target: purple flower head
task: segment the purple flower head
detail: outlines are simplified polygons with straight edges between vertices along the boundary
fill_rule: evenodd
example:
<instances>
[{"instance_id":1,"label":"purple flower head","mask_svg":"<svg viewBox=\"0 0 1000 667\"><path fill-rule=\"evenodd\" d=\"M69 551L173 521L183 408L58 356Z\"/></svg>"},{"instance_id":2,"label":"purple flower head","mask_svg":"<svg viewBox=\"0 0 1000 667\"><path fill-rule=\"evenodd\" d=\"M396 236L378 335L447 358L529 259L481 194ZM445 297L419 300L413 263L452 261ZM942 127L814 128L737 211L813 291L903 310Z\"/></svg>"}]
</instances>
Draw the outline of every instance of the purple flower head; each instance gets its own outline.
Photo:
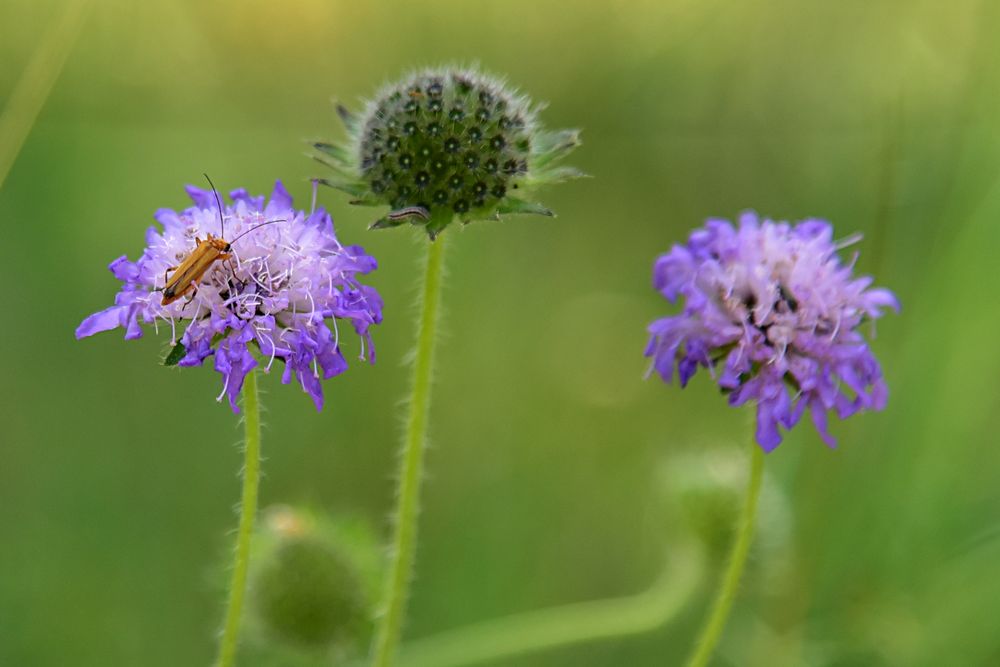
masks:
<instances>
[{"instance_id":1,"label":"purple flower head","mask_svg":"<svg viewBox=\"0 0 1000 667\"><path fill-rule=\"evenodd\" d=\"M146 234L146 249L134 264L122 255L108 267L123 284L111 307L87 317L76 330L77 339L122 326L127 340L142 337L140 323L169 326L173 348L165 363L196 367L214 354L214 368L224 377L221 398L227 395L234 412L239 412L236 401L247 373L263 362L268 371L276 360L284 361L283 384L295 379L322 409L323 395L320 381L343 372L348 367L341 351L338 319L349 321L361 340L361 358L373 363L375 358L369 327L381 321L382 300L375 289L358 283L356 277L376 269L376 261L359 246L343 246L336 238L331 217L322 208L310 213L293 209L291 196L278 181L268 202L241 189L230 193L231 204L224 206L224 238L232 241L228 259L214 261L188 291L181 290L180 298L166 304L163 289L175 270L208 236L223 237L219 208L214 193L190 186L186 189L195 205L180 212L161 208L154 216L163 228L150 227ZM179 325L188 322L178 344Z\"/></svg>"},{"instance_id":2,"label":"purple flower head","mask_svg":"<svg viewBox=\"0 0 1000 667\"><path fill-rule=\"evenodd\" d=\"M817 431L830 447L836 444L827 429L827 413L832 410L842 419L864 409L882 410L888 395L880 367L858 328L863 321L880 317L885 306L899 311L899 303L888 289L870 289L871 277L852 277L853 263L843 265L836 252L858 238L835 244L830 223L812 218L792 225L782 222L760 221L754 212L742 214L737 229L727 220L709 219L704 227L694 230L686 245L677 245L655 262L654 285L672 304L683 299L682 313L654 321L649 328L651 336L645 355L653 358L652 368L670 383L676 368L683 388L701 365L708 369L733 406L757 401L756 440L765 451L772 451L783 439L779 426L790 430L808 407Z\"/></svg>"}]
</instances>

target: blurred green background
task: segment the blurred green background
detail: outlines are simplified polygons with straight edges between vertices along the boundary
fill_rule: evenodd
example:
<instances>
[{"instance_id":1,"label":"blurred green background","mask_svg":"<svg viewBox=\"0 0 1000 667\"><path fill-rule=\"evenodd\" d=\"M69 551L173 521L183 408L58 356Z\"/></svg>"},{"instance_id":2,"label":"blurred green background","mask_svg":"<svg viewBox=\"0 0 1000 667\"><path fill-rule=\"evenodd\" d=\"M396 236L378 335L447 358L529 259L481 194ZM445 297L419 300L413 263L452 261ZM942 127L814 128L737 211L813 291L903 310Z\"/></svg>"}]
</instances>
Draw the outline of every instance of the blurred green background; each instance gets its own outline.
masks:
<instances>
[{"instance_id":1,"label":"blurred green background","mask_svg":"<svg viewBox=\"0 0 1000 667\"><path fill-rule=\"evenodd\" d=\"M352 103L415 65L476 61L551 104L541 117L549 127L583 127L585 144L570 161L596 177L545 190L539 198L561 214L554 221L528 218L451 230L445 303L418 564L406 637L413 638L512 612L642 590L656 576L669 541L671 487L658 472L674 458L709 449L740 457L747 439L744 415L727 407L706 375L685 391L643 378L645 326L669 307L650 287L651 261L708 216L733 216L747 207L783 219L818 216L832 220L839 236L864 232L859 268L898 293L905 310L882 321L874 344L892 389L888 409L833 426L842 446L831 452L804 423L767 460L767 476L788 517L788 535L775 552L757 550L715 665L1000 665L1000 353L998 277L1000 233L1000 7L994 2L731 2L684 0L471 3L225 2L138 3L97 0L0 193L3 367L0 371L0 666L207 665L223 607L219 581L238 498L239 427L229 408L214 401L221 381L211 368L176 370L159 366L165 335L124 343L119 331L76 342L72 332L83 317L110 304L118 285L104 267L120 253L136 258L155 208L186 206L182 186L209 173L220 187L267 191L278 177L307 208L310 177L322 171L304 155L303 138L341 137L329 97ZM307 396L266 376L263 504L294 503L365 516L387 535L417 271L422 249L416 232L366 232L371 212L326 189L319 202L333 211L342 241L363 244L381 263L369 280L385 295L385 321L374 333L380 361L326 382L327 408L318 415ZM673 665L686 655L710 593L710 581L676 622L651 635L542 653L496 665ZM68 3L7 0L0 9L0 108Z\"/></svg>"}]
</instances>

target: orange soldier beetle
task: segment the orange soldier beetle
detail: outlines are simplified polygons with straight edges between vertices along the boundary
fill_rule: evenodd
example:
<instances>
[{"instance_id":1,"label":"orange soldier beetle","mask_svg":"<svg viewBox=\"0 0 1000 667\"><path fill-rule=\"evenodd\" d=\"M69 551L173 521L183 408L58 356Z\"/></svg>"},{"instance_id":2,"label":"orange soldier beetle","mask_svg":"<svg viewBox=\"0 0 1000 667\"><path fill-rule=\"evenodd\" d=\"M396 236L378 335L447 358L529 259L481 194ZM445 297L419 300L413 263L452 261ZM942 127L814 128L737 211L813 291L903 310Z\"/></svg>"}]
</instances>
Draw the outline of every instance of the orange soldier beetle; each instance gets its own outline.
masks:
<instances>
[{"instance_id":1,"label":"orange soldier beetle","mask_svg":"<svg viewBox=\"0 0 1000 667\"><path fill-rule=\"evenodd\" d=\"M211 186L219 208L221 236L215 237L209 232L205 240L195 237L197 245L190 255L178 266L167 268L164 274L165 283L161 305L165 306L190 293L192 299L197 290L197 284L212 265L217 261L224 261L231 258L232 243L249 233L265 225L283 221L275 220L265 222L242 233L231 242L225 240L223 208L217 190L206 173L206 178ZM173 271L168 280L167 274Z\"/></svg>"}]
</instances>

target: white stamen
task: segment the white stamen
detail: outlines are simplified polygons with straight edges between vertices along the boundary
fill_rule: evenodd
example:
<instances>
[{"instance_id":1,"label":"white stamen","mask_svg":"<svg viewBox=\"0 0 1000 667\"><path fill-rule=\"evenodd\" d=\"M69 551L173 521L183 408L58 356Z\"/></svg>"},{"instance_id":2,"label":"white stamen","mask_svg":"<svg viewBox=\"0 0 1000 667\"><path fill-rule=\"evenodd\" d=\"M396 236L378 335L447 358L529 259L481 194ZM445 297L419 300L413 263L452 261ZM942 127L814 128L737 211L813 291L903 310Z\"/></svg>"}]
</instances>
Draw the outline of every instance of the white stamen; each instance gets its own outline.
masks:
<instances>
[{"instance_id":1,"label":"white stamen","mask_svg":"<svg viewBox=\"0 0 1000 667\"><path fill-rule=\"evenodd\" d=\"M226 374L222 391L217 397L216 400L217 402L221 402L226 393L228 386L229 378L229 374Z\"/></svg>"},{"instance_id":2,"label":"white stamen","mask_svg":"<svg viewBox=\"0 0 1000 667\"><path fill-rule=\"evenodd\" d=\"M270 346L271 351L268 363L264 371L269 373L276 357L276 347L273 339L265 328L260 327L255 321L254 323L255 333L259 336L267 341Z\"/></svg>"},{"instance_id":3,"label":"white stamen","mask_svg":"<svg viewBox=\"0 0 1000 667\"><path fill-rule=\"evenodd\" d=\"M834 242L834 248L839 251L840 250L860 242L863 238L862 232L858 232L850 235L839 241Z\"/></svg>"},{"instance_id":4,"label":"white stamen","mask_svg":"<svg viewBox=\"0 0 1000 667\"><path fill-rule=\"evenodd\" d=\"M311 320L315 315L316 309L316 305L311 293L311 289L306 289L306 294L311 304L312 309L310 315ZM310 287L311 288L311 284Z\"/></svg>"},{"instance_id":5,"label":"white stamen","mask_svg":"<svg viewBox=\"0 0 1000 667\"><path fill-rule=\"evenodd\" d=\"M334 316L331 319L333 324L334 334L334 348L337 349L339 348L339 328L337 322L338 317Z\"/></svg>"}]
</instances>

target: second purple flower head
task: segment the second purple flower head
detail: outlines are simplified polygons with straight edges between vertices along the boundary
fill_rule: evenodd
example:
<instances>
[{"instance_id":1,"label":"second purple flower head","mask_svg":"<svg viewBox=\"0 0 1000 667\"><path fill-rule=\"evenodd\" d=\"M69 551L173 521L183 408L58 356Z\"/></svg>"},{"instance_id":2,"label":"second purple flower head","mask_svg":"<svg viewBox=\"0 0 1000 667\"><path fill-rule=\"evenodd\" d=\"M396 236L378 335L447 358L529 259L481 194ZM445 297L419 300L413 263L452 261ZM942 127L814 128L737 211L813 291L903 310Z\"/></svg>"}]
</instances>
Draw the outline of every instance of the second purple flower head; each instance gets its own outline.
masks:
<instances>
[{"instance_id":1,"label":"second purple flower head","mask_svg":"<svg viewBox=\"0 0 1000 667\"><path fill-rule=\"evenodd\" d=\"M834 243L832 226L823 220L807 220L794 224L761 220L751 211L740 216L738 228L725 220L712 219L691 234L686 245L677 245L655 262L654 285L670 302L684 301L681 314L657 320L649 328L651 336L645 355L653 358L653 368L669 383L676 368L683 387L701 366L708 369L733 406L757 401L756 439L765 452L773 449L783 440L780 428L791 429L807 408L822 439L832 447L836 442L827 430L827 415L831 410L842 419L863 409L882 410L888 396L881 369L859 328L863 321L880 317L886 307L900 309L895 296L887 289L871 288L872 278L852 276L853 262L843 265L836 253L848 243Z\"/></svg>"}]
</instances>

